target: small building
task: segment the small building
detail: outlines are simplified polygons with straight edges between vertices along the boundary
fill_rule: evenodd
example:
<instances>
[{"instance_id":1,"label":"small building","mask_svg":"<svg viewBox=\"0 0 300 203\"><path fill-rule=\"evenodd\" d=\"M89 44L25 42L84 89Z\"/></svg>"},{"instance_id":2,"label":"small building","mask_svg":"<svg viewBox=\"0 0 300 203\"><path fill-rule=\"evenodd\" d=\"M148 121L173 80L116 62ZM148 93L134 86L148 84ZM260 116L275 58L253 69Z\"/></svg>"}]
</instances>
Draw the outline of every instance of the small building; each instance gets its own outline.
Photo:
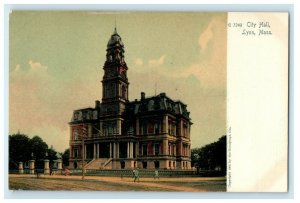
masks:
<instances>
[{"instance_id":1,"label":"small building","mask_svg":"<svg viewBox=\"0 0 300 203\"><path fill-rule=\"evenodd\" d=\"M124 59L124 45L121 38L115 29L107 45L107 49L106 60L103 68L104 72L102 83L102 102L96 100L94 108L86 108L75 110L70 123L70 168L81 168L83 159L86 169L131 169L137 167L143 169L166 169L191 170L191 166L190 131L192 123L187 109L187 105L180 101L175 101L170 98L163 92L158 95L147 97L143 91L140 98L130 102L128 98L129 88L129 84L127 76L128 67Z\"/></svg>"}]
</instances>

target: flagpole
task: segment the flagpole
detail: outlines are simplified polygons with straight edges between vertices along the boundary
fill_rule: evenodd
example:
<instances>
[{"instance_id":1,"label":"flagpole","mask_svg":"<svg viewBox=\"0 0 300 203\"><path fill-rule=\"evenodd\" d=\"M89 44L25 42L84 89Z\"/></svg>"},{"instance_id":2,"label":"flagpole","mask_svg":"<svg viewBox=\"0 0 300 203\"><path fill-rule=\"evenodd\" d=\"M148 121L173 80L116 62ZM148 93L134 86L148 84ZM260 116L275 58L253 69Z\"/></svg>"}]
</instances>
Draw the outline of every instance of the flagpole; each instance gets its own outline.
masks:
<instances>
[{"instance_id":1,"label":"flagpole","mask_svg":"<svg viewBox=\"0 0 300 203\"><path fill-rule=\"evenodd\" d=\"M82 131L81 135L82 133L82 180L84 180L84 156L85 152L84 145L84 127L83 125L81 131Z\"/></svg>"}]
</instances>

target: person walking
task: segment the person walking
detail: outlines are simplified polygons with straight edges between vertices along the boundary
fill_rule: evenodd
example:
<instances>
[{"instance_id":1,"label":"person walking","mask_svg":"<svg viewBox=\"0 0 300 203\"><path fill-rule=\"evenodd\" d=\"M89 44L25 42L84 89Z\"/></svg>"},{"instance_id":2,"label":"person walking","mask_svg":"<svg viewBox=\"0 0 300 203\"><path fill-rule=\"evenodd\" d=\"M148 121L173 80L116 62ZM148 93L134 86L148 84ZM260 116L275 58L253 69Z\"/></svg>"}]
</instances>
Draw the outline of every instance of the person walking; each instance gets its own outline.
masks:
<instances>
[{"instance_id":1,"label":"person walking","mask_svg":"<svg viewBox=\"0 0 300 203\"><path fill-rule=\"evenodd\" d=\"M138 183L139 181L139 170L137 168L136 173L136 179Z\"/></svg>"},{"instance_id":2,"label":"person walking","mask_svg":"<svg viewBox=\"0 0 300 203\"><path fill-rule=\"evenodd\" d=\"M139 172L138 169L134 170L133 169L134 181L134 182L138 182L137 181L139 182Z\"/></svg>"},{"instance_id":3,"label":"person walking","mask_svg":"<svg viewBox=\"0 0 300 203\"><path fill-rule=\"evenodd\" d=\"M155 170L154 173L154 179L157 179L155 178L159 179L159 174L158 170Z\"/></svg>"},{"instance_id":4,"label":"person walking","mask_svg":"<svg viewBox=\"0 0 300 203\"><path fill-rule=\"evenodd\" d=\"M136 170L133 170L133 180L135 183L137 178L136 177Z\"/></svg>"},{"instance_id":5,"label":"person walking","mask_svg":"<svg viewBox=\"0 0 300 203\"><path fill-rule=\"evenodd\" d=\"M69 176L70 172L67 167L66 169L65 167L65 176Z\"/></svg>"}]
</instances>

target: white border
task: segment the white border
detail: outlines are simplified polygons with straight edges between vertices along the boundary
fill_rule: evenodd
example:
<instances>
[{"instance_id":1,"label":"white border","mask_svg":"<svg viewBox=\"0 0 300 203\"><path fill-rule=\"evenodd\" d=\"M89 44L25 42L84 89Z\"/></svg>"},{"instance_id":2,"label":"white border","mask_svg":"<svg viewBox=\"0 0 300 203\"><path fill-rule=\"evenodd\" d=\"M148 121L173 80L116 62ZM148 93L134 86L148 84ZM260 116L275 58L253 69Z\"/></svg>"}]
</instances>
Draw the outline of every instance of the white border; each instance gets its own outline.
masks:
<instances>
[{"instance_id":1,"label":"white border","mask_svg":"<svg viewBox=\"0 0 300 203\"><path fill-rule=\"evenodd\" d=\"M5 172L1 174L1 180L4 180L5 198L75 198L75 199L84 198L152 198L174 198L178 199L187 198L207 198L211 199L218 198L258 198L262 199L269 198L293 198L294 189L293 185L294 183L293 178L300 178L294 174L294 154L297 154L297 151L294 152L293 142L298 143L299 138L294 137L294 128L299 133L299 129L294 124L294 118L299 121L299 109L294 104L294 98L299 98L299 94L295 91L299 85L294 77L299 77L299 70L295 69L297 62L294 63L294 45L298 40L293 37L299 35L299 30L294 34L294 13L292 5L209 5L205 5L131 5L38 5L6 5L5 8L1 7L1 12L6 14L1 16L1 19L4 23L2 28L5 34L2 38L5 52L1 48L1 57L0 61L4 61L4 65L5 69L1 69L1 88L0 97L5 99L1 101L1 112L5 112L1 115L0 129L3 129L3 133L5 139L5 143L7 143L8 125L8 104L7 100L8 96L8 41L8 34L7 14L10 9L42 9L47 10L51 9L69 10L67 9L78 10L93 10L97 9L112 10L134 10L147 11L151 10L160 11L290 11L290 38L291 42L290 51L290 98L289 102L290 108L290 113L289 118L290 122L289 139L290 144L289 153L289 193L284 194L280 193L241 193L237 194L233 193L202 193L198 194L190 193L167 193L108 193L104 194L100 192L96 194L94 193L63 192L36 192L28 192L25 196L21 195L23 193L15 194L8 193L7 186L7 158L7 144L5 145L1 141L1 148L4 152L2 155L6 164L1 161L1 168ZM23 1L5 1L2 3L23 3ZM100 1L94 1L88 0L83 3L97 3ZM226 1L211 1L208 3L217 2L223 3ZM248 3L256 3L262 1L248 1ZM39 1L32 1L29 3L42 3ZM186 1L186 3L194 3L197 1ZM285 3L295 3L293 1L285 1ZM137 1L126 1L129 2L140 3ZM284 3L283 1L275 1L278 3ZM241 1L232 1L239 4ZM179 3L177 0L171 3ZM55 1L55 3L61 3L61 1ZM122 3L124 1L113 1ZM109 0L104 2L112 3ZM299 14L296 14L299 20ZM298 150L296 146L294 150ZM297 47L295 51L297 54Z\"/></svg>"}]
</instances>

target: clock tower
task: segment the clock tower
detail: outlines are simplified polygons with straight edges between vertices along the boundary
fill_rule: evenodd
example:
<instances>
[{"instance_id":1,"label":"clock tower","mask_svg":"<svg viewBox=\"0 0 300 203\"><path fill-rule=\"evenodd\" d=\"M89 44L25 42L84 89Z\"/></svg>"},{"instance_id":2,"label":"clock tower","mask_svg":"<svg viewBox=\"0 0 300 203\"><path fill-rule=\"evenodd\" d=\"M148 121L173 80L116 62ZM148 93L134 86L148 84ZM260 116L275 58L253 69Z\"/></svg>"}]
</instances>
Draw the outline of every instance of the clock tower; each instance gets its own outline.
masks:
<instances>
[{"instance_id":1,"label":"clock tower","mask_svg":"<svg viewBox=\"0 0 300 203\"><path fill-rule=\"evenodd\" d=\"M127 76L127 72L128 68L124 59L124 45L120 36L117 32L116 27L114 32L111 36L108 42L106 52L106 60L103 68L104 70L104 74L102 82L102 112L105 114L112 114L116 115L116 114L120 115L124 112L126 103L128 102L128 88L129 84Z\"/></svg>"}]
</instances>

